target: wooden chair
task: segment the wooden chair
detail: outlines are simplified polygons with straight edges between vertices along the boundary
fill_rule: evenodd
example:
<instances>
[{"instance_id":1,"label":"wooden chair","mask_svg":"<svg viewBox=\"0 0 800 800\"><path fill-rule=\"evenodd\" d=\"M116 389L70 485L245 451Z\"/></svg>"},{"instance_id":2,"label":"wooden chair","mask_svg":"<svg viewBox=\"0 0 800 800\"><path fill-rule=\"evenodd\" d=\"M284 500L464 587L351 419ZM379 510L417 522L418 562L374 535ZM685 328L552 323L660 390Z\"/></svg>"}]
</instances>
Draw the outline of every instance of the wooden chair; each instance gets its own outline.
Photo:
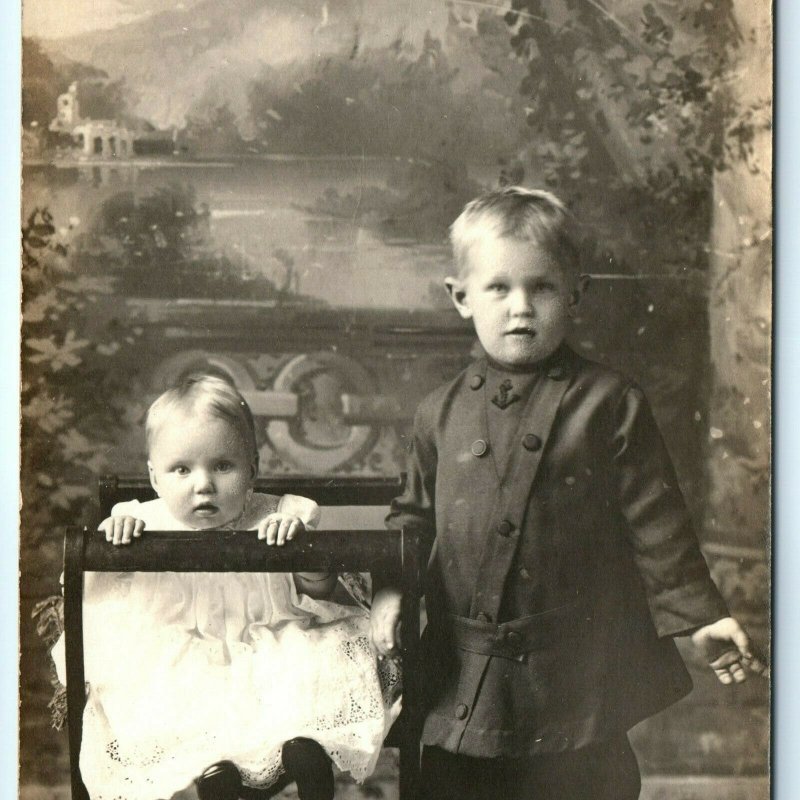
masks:
<instances>
[{"instance_id":1,"label":"wooden chair","mask_svg":"<svg viewBox=\"0 0 800 800\"><path fill-rule=\"evenodd\" d=\"M83 573L92 571L285 572L312 570L356 571L389 574L399 580L403 591L402 617L403 709L383 745L400 749L399 791L401 800L415 800L418 791L420 726L419 689L419 632L421 579L420 538L416 531L391 531L376 528L367 530L327 530L308 533L282 547L267 547L256 539L252 531L169 532L143 537L127 547L109 547L102 533L86 528L69 527L66 532L64 559L64 600L68 725L72 800L89 800L79 769L83 711L85 703L82 614ZM339 507L339 518L344 507L384 509L400 491L403 479L336 477L281 477L256 481L256 491L278 494L293 493L314 499L320 506ZM146 478L103 478L99 484L101 518L108 516L115 503L130 499L148 500L156 497Z\"/></svg>"}]
</instances>

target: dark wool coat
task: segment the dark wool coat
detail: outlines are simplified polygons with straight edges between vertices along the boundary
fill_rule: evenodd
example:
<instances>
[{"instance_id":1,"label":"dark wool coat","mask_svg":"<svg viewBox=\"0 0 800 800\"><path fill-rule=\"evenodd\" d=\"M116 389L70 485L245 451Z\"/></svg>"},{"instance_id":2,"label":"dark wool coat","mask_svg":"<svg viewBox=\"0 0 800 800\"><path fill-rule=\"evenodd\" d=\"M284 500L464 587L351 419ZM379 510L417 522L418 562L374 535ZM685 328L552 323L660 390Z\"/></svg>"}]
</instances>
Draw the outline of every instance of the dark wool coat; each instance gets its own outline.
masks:
<instances>
[{"instance_id":1,"label":"dark wool coat","mask_svg":"<svg viewBox=\"0 0 800 800\"><path fill-rule=\"evenodd\" d=\"M564 345L542 365L525 406L505 465L495 463L487 418L487 362L482 359L422 402L416 415L406 490L392 505L389 527L422 526L432 546L426 582L428 621L423 643L428 710L422 742L469 756L514 757L575 749L624 730L687 694L692 683L672 639L728 615L701 554L670 460L642 391L614 371L583 359Z\"/></svg>"}]
</instances>

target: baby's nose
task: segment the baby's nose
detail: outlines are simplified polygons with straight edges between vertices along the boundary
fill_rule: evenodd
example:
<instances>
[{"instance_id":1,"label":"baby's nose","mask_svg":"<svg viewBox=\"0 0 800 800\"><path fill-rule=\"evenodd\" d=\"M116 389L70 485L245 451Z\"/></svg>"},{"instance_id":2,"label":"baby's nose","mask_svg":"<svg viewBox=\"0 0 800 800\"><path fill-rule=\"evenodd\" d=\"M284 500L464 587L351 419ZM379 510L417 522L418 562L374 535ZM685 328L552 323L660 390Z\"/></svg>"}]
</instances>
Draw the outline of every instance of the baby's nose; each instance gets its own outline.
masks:
<instances>
[{"instance_id":1,"label":"baby's nose","mask_svg":"<svg viewBox=\"0 0 800 800\"><path fill-rule=\"evenodd\" d=\"M206 494L213 493L215 489L213 480L211 474L201 470L196 476L195 491L200 494Z\"/></svg>"}]
</instances>

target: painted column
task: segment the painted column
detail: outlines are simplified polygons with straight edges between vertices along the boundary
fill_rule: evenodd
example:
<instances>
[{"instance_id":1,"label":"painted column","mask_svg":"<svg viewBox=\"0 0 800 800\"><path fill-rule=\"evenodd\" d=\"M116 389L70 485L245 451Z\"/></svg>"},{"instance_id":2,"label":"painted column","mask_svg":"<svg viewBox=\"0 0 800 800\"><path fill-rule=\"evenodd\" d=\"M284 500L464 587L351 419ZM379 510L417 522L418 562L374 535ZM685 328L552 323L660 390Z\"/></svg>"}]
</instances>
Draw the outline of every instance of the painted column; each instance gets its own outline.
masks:
<instances>
[{"instance_id":1,"label":"painted column","mask_svg":"<svg viewBox=\"0 0 800 800\"><path fill-rule=\"evenodd\" d=\"M745 139L742 155L727 170L716 173L708 291L711 382L707 418L701 421L707 431L707 503L704 528L705 546L714 577L734 614L740 619L762 649L768 645L770 488L770 435L772 258L771 161L771 5L768 0L736 0L734 6L741 37L732 89L742 122L756 124L755 136ZM758 677L734 695L710 690L703 695L713 707L707 717L721 722L715 730L707 732L706 745L712 751L725 752L735 775L766 771L769 734L769 685Z\"/></svg>"},{"instance_id":2,"label":"painted column","mask_svg":"<svg viewBox=\"0 0 800 800\"><path fill-rule=\"evenodd\" d=\"M771 90L771 14L768 0L740 0L735 4L737 20L742 33L736 78L731 86L743 120L755 119L757 128L742 157L715 177L709 284L709 323L712 382L707 424L709 497L705 526L708 539L721 545L755 548L762 555L767 542L769 521L770 463L771 249L772 245L770 96Z\"/></svg>"}]
</instances>

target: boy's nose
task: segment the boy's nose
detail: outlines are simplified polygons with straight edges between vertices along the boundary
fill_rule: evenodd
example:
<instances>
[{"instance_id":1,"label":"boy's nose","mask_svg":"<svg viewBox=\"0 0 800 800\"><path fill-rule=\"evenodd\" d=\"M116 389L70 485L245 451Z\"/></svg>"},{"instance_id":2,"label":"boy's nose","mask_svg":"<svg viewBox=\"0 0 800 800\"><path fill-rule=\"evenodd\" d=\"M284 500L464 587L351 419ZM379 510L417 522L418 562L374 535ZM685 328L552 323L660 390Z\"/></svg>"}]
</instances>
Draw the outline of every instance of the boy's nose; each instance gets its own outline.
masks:
<instances>
[{"instance_id":1,"label":"boy's nose","mask_svg":"<svg viewBox=\"0 0 800 800\"><path fill-rule=\"evenodd\" d=\"M533 314L533 306L528 292L521 289L510 293L509 298L509 305L510 313L515 316L529 316Z\"/></svg>"}]
</instances>

